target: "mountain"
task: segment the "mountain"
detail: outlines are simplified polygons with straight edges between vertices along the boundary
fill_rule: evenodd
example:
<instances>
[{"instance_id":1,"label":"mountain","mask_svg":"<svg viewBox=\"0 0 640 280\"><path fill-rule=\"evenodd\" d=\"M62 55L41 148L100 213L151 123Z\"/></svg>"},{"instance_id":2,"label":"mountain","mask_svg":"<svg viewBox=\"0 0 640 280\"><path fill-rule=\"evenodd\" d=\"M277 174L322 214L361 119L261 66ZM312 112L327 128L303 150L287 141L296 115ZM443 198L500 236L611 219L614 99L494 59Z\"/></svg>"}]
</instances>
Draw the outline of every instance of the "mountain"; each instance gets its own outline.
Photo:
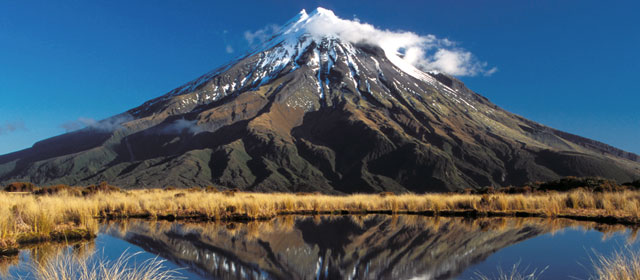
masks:
<instances>
[{"instance_id":1,"label":"mountain","mask_svg":"<svg viewBox=\"0 0 640 280\"><path fill-rule=\"evenodd\" d=\"M39 184L89 184L104 181L127 187L200 186L213 184L253 191L318 191L330 193L393 191L448 191L469 187L517 185L530 181L556 179L563 176L599 176L628 182L640 177L640 157L599 142L550 128L506 111L469 89L457 79L444 73L421 71L405 61L402 57L366 40L357 41L327 31L343 22L330 11L320 8L309 14L303 11L284 25L276 35L252 52L140 106L82 129L38 142L30 148L0 157L0 182L29 181Z\"/></svg>"}]
</instances>

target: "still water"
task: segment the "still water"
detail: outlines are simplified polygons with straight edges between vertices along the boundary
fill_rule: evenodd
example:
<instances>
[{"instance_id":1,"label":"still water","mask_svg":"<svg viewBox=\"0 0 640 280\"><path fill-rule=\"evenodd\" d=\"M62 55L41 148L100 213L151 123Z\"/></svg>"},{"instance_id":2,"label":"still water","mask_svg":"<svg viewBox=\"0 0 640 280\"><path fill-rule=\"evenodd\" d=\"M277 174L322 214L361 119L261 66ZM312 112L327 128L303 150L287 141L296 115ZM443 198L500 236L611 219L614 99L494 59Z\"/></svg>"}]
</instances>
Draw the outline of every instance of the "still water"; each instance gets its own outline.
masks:
<instances>
[{"instance_id":1,"label":"still water","mask_svg":"<svg viewBox=\"0 0 640 280\"><path fill-rule=\"evenodd\" d=\"M539 279L587 279L592 271L591 259L598 253L607 255L626 246L638 250L639 246L635 241L635 231L624 227L555 219L494 218L488 219L440 218L413 216L370 215L366 216L287 216L264 222L236 223L198 223L133 221L104 223L97 238L93 241L68 245L45 245L24 250L17 259L0 261L0 279L19 276L23 279L33 279L29 268L35 260L43 262L58 254L70 254L82 256L99 255L102 259L115 260L124 253L140 253L132 257L131 264L159 256L167 269L180 269L180 274L188 279L477 279L478 272L491 278L498 273L498 267L508 272L515 263L520 271L545 270Z\"/></svg>"}]
</instances>

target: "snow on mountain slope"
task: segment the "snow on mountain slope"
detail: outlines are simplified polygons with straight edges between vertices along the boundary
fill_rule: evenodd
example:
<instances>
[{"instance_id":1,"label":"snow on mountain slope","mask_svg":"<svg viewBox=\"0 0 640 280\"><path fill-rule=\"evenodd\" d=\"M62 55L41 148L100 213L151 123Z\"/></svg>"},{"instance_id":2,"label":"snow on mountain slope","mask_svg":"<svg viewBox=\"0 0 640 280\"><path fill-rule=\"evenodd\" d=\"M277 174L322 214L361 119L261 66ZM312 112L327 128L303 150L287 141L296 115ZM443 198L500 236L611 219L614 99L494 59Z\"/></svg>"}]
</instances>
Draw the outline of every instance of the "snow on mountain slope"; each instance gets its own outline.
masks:
<instances>
[{"instance_id":1,"label":"snow on mountain slope","mask_svg":"<svg viewBox=\"0 0 640 280\"><path fill-rule=\"evenodd\" d=\"M320 8L308 14L304 10L281 27L275 35L253 51L188 83L125 113L78 131L41 141L29 149L0 157L0 182L19 180L43 184L63 183L86 184L107 181L124 186L137 187L187 186L216 184L231 188L266 191L320 191L330 193L393 191L446 191L472 187L518 185L528 181L557 179L562 176L601 176L627 182L640 177L640 165L638 156L595 141L549 128L506 111L469 89L460 81L432 65L441 63L422 51L437 52L451 43L434 37L376 29L371 25L339 18L329 10ZM449 64L448 69L468 71L473 69Z\"/></svg>"},{"instance_id":2,"label":"snow on mountain slope","mask_svg":"<svg viewBox=\"0 0 640 280\"><path fill-rule=\"evenodd\" d=\"M178 88L159 98L148 102L143 106L151 106L158 102L162 102L177 96L192 93L213 81L214 85L204 90L202 94L181 100L181 107L190 109L199 104L214 102L232 93L254 89L268 83L280 75L297 70L301 66L299 62L304 54L312 51L308 47L313 47L315 55L305 60L305 64L317 72L317 83L319 94L322 95L328 81L322 78L331 71L337 60L341 59L347 62L349 66L351 77L354 81L358 77L365 77L360 71L359 64L363 63L359 57L360 50L353 45L360 44L368 44L382 49L386 58L393 63L397 70L430 84L439 84L432 76L418 69L399 56L398 51L401 47L397 45L391 45L384 42L380 43L363 38L346 35L340 30L333 27L354 23L337 17L332 11L322 8L318 8L308 15L304 9L295 17L282 26L276 34L257 48L241 58L202 76ZM244 60L249 60L248 65L243 65L243 70L231 77L226 72ZM367 63L375 63L378 72L366 78L365 84L375 80L380 72L378 62L373 56ZM373 28L365 24L358 24L363 29ZM145 109L138 108L131 113L136 114ZM448 90L452 90L445 86L437 85Z\"/></svg>"}]
</instances>

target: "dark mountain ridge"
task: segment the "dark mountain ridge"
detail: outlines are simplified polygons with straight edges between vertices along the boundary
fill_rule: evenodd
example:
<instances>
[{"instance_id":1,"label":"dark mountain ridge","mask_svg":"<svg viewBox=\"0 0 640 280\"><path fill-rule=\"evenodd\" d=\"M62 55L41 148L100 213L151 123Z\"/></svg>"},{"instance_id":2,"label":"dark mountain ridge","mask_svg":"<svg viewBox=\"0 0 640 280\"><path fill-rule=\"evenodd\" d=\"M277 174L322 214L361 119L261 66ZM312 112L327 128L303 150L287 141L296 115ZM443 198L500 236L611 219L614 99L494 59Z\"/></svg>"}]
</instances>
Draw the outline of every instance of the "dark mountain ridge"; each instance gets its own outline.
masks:
<instances>
[{"instance_id":1,"label":"dark mountain ridge","mask_svg":"<svg viewBox=\"0 0 640 280\"><path fill-rule=\"evenodd\" d=\"M449 191L469 187L519 185L529 181L544 181L566 176L600 176L625 182L640 178L640 164L638 156L599 142L553 129L503 110L453 77L442 73L424 73L377 46L361 42L353 43L334 35L318 36L307 31L307 26L315 22L329 24L340 20L331 11L319 9L310 14L302 12L283 27L279 33L253 52L127 112L83 129L38 142L32 148L0 157L0 182L29 181L42 185L62 183L71 184L89 184L105 181L125 187L204 186L212 184L252 191L315 191L339 193L390 191L401 192Z\"/></svg>"}]
</instances>

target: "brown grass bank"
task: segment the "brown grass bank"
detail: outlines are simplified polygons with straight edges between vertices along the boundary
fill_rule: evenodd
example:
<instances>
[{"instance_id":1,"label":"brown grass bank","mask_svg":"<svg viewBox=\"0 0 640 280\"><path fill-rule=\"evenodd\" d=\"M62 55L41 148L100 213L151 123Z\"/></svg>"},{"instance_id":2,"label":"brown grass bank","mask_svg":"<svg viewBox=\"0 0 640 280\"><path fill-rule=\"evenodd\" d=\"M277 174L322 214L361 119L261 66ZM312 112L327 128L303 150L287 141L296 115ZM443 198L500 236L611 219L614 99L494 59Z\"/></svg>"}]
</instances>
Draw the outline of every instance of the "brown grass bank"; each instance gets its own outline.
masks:
<instances>
[{"instance_id":1,"label":"brown grass bank","mask_svg":"<svg viewBox=\"0 0 640 280\"><path fill-rule=\"evenodd\" d=\"M187 190L143 190L98 192L87 195L71 190L62 190L50 195L37 195L30 193L20 193L0 192L0 254L9 252L23 244L36 241L61 240L91 237L97 230L99 218L193 219L205 221L218 220L244 220L269 219L279 215L296 214L356 214L375 213L481 217L486 216L516 216L555 217L632 225L640 225L640 191L630 190L615 192L594 192L582 189L561 193L557 192L524 194L405 194L399 195L387 194L359 194L340 196L315 194L220 192L195 188Z\"/></svg>"}]
</instances>

